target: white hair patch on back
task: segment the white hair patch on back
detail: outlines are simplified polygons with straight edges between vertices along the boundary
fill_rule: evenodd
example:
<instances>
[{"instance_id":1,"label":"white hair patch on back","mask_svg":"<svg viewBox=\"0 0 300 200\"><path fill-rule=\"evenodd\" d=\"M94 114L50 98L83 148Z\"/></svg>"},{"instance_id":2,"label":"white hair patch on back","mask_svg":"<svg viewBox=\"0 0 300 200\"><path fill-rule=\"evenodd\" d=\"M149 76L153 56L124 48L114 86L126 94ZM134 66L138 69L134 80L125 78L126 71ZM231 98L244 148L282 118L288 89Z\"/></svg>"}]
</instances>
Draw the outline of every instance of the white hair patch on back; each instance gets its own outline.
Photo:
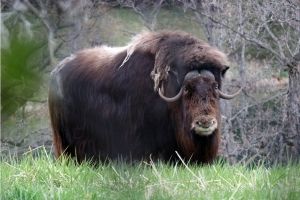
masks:
<instances>
[{"instance_id":1,"label":"white hair patch on back","mask_svg":"<svg viewBox=\"0 0 300 200\"><path fill-rule=\"evenodd\" d=\"M61 75L59 73L64 66L69 62L73 60L75 57L76 56L72 54L61 61L55 68L51 73L52 78L53 76L52 82L53 80L52 84L55 84L54 87L56 90L51 92L53 92L56 93L57 97L61 98L62 99L64 97L63 92L63 88L62 84Z\"/></svg>"}]
</instances>

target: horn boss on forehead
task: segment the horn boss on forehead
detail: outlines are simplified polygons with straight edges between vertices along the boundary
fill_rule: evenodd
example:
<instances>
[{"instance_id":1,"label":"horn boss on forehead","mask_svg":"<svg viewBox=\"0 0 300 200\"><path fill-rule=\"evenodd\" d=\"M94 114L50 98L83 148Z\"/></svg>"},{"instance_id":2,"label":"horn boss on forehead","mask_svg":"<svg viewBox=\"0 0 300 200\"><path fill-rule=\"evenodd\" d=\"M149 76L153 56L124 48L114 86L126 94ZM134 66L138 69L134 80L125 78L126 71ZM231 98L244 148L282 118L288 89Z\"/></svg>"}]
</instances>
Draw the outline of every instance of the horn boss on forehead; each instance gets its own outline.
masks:
<instances>
[{"instance_id":1,"label":"horn boss on forehead","mask_svg":"<svg viewBox=\"0 0 300 200\"><path fill-rule=\"evenodd\" d=\"M133 39L127 46L118 48L103 46L82 50L61 62L52 73L49 89L49 108L56 156L66 154L76 159L80 162L86 159L96 162L108 159L117 159L121 158L126 161L150 159L177 160L177 151L182 158L199 163L209 163L216 157L219 140L219 121L220 117L218 102L220 97L231 97L220 93L216 93L215 85L217 81L210 75L217 76L215 71L203 71L205 63L212 63L212 70L222 73L223 54L202 41L184 32L164 31L160 32L149 32L143 33Z\"/></svg>"}]
</instances>

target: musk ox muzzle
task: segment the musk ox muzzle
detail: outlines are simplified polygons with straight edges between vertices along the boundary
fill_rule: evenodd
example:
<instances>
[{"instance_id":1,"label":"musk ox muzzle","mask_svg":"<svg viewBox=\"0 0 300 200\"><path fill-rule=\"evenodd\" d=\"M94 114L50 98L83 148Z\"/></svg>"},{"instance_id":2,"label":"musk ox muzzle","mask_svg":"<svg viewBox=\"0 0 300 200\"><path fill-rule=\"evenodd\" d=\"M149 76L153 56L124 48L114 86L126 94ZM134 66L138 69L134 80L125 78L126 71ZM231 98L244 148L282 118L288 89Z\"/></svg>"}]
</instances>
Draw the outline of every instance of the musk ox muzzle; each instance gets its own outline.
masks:
<instances>
[{"instance_id":1,"label":"musk ox muzzle","mask_svg":"<svg viewBox=\"0 0 300 200\"><path fill-rule=\"evenodd\" d=\"M211 134L217 129L218 125L218 123L216 117L212 116L207 116L203 115L205 116L199 116L194 119L191 125L191 129L192 133L202 136L206 136Z\"/></svg>"}]
</instances>

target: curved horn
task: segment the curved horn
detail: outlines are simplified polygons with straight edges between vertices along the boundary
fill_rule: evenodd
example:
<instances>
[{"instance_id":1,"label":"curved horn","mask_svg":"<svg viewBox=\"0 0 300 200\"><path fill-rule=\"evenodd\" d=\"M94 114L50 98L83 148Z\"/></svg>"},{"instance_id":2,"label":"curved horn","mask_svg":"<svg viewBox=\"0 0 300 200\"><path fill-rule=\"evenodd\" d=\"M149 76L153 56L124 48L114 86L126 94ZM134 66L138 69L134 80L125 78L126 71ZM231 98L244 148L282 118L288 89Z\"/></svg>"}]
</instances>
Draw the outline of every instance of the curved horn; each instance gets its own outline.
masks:
<instances>
[{"instance_id":1,"label":"curved horn","mask_svg":"<svg viewBox=\"0 0 300 200\"><path fill-rule=\"evenodd\" d=\"M167 102L173 102L178 100L182 95L183 91L183 87L181 87L181 88L177 95L173 97L168 97L164 96L164 95L161 90L161 88L158 88L158 92L160 97ZM194 70L186 74L184 80L185 80L189 79L194 78L194 77L199 75L199 72L196 70Z\"/></svg>"},{"instance_id":2,"label":"curved horn","mask_svg":"<svg viewBox=\"0 0 300 200\"><path fill-rule=\"evenodd\" d=\"M219 97L227 100L233 99L235 97L242 91L242 88L240 88L236 93L232 94L226 94L221 91L218 89L217 92L219 93Z\"/></svg>"},{"instance_id":3,"label":"curved horn","mask_svg":"<svg viewBox=\"0 0 300 200\"><path fill-rule=\"evenodd\" d=\"M184 80L186 80L191 79L199 75L199 72L196 70L194 70L189 72L185 75Z\"/></svg>"},{"instance_id":4,"label":"curved horn","mask_svg":"<svg viewBox=\"0 0 300 200\"><path fill-rule=\"evenodd\" d=\"M200 71L200 74L213 79L214 80L215 80L215 76L214 75L211 71L203 69L203 70Z\"/></svg>"},{"instance_id":5,"label":"curved horn","mask_svg":"<svg viewBox=\"0 0 300 200\"><path fill-rule=\"evenodd\" d=\"M176 101L181 97L183 92L183 88L181 86L181 88L177 95L173 97L170 97L170 98L163 95L161 91L161 88L158 89L159 96L164 100L167 102L172 102Z\"/></svg>"},{"instance_id":6,"label":"curved horn","mask_svg":"<svg viewBox=\"0 0 300 200\"><path fill-rule=\"evenodd\" d=\"M231 94L226 94L224 93L218 89L217 92L219 93L219 97L225 99L229 100L232 99L238 95L242 90L242 88L240 88L236 93L229 95ZM208 70L201 70L200 73L202 75L208 76L214 79L215 79L215 77L212 72L211 72Z\"/></svg>"}]
</instances>

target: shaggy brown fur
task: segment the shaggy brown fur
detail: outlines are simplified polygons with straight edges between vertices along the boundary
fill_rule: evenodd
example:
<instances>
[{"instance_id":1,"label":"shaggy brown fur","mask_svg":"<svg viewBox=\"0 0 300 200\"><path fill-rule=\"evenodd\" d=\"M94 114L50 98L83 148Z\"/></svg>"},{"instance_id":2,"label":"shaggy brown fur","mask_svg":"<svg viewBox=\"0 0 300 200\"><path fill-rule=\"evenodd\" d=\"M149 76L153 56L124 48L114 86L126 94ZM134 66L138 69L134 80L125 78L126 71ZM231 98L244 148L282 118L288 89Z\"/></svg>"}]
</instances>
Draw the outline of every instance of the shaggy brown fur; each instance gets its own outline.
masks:
<instances>
[{"instance_id":1,"label":"shaggy brown fur","mask_svg":"<svg viewBox=\"0 0 300 200\"><path fill-rule=\"evenodd\" d=\"M228 68L226 57L223 53L204 42L184 32L146 32L136 36L126 47L112 48L104 46L81 51L62 61L52 73L49 94L49 108L57 157L63 153L75 157L80 161L87 159L100 160L121 158L127 160L139 160L151 157L165 160L176 159L175 151L179 152L183 158L192 160L196 162L205 163L211 162L216 156L219 142L220 119L219 106L219 98L214 89L221 86L221 78ZM218 120L218 127L210 136L201 136L194 134L191 130L191 124L195 118L212 116ZM177 102L167 103L160 98L156 90L162 86L165 96L173 96L179 91L181 87L190 88ZM208 70L213 73L214 79L201 75L191 80L184 81L185 74L193 70Z\"/></svg>"}]
</instances>

